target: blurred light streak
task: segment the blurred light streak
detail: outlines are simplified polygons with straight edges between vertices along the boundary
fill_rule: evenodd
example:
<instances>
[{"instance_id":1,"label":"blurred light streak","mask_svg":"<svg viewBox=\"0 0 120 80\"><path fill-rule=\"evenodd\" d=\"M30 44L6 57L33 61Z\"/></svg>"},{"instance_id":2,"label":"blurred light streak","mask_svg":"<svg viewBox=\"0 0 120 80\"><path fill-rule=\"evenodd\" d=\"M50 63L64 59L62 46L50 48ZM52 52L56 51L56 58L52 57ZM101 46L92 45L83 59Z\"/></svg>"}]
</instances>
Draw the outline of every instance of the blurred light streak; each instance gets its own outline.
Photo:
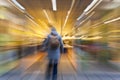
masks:
<instances>
[{"instance_id":1,"label":"blurred light streak","mask_svg":"<svg viewBox=\"0 0 120 80\"><path fill-rule=\"evenodd\" d=\"M44 31L38 28L34 27L32 27L28 28L32 30L32 32L30 31L26 31L26 34L31 34L35 36L36 36L40 37L45 35ZM29 36L30 36L31 35L29 35Z\"/></svg>"},{"instance_id":2,"label":"blurred light streak","mask_svg":"<svg viewBox=\"0 0 120 80\"><path fill-rule=\"evenodd\" d=\"M25 16L26 15L32 19L34 19L33 15L32 17L28 12L25 12Z\"/></svg>"},{"instance_id":3,"label":"blurred light streak","mask_svg":"<svg viewBox=\"0 0 120 80\"><path fill-rule=\"evenodd\" d=\"M10 26L10 30L14 29L15 31L15 29L23 32L25 31L25 28L20 27L22 26L16 27L18 25L12 25L14 26Z\"/></svg>"},{"instance_id":4,"label":"blurred light streak","mask_svg":"<svg viewBox=\"0 0 120 80\"><path fill-rule=\"evenodd\" d=\"M84 12L76 19L79 20L85 16L85 13Z\"/></svg>"},{"instance_id":5,"label":"blurred light streak","mask_svg":"<svg viewBox=\"0 0 120 80\"><path fill-rule=\"evenodd\" d=\"M91 13L86 19L81 22L80 22L78 26L79 26L87 20L92 16L93 16L94 13L95 15L95 11Z\"/></svg>"},{"instance_id":6,"label":"blurred light streak","mask_svg":"<svg viewBox=\"0 0 120 80\"><path fill-rule=\"evenodd\" d=\"M105 24L102 24L107 20L111 19L113 16L110 16L110 17L104 20L102 20L102 21L97 23L90 26L89 28L96 28Z\"/></svg>"},{"instance_id":7,"label":"blurred light streak","mask_svg":"<svg viewBox=\"0 0 120 80\"><path fill-rule=\"evenodd\" d=\"M25 8L15 0L12 0L16 6L18 6L20 9L25 10Z\"/></svg>"},{"instance_id":8,"label":"blurred light streak","mask_svg":"<svg viewBox=\"0 0 120 80\"><path fill-rule=\"evenodd\" d=\"M102 9L107 10L114 9L118 7L120 7L120 0L106 0L102 1L108 4L104 4L103 6L101 6Z\"/></svg>"},{"instance_id":9,"label":"blurred light streak","mask_svg":"<svg viewBox=\"0 0 120 80\"><path fill-rule=\"evenodd\" d=\"M116 18L105 22L103 23L106 24L119 20L120 20L120 17Z\"/></svg>"},{"instance_id":10,"label":"blurred light streak","mask_svg":"<svg viewBox=\"0 0 120 80\"><path fill-rule=\"evenodd\" d=\"M75 0L72 0L72 3L70 8L68 12L67 11L67 15L64 23L62 28L64 29L65 26L67 22L69 16L71 12L75 2Z\"/></svg>"},{"instance_id":11,"label":"blurred light streak","mask_svg":"<svg viewBox=\"0 0 120 80\"><path fill-rule=\"evenodd\" d=\"M110 23L111 21L113 22L116 21L120 19L120 17L117 18L109 21L106 21L107 20L111 19L112 16L107 19L103 20L100 22L93 25L91 25L91 27L90 28L96 28L102 26L102 25ZM106 22L105 22L106 21Z\"/></svg>"},{"instance_id":12,"label":"blurred light streak","mask_svg":"<svg viewBox=\"0 0 120 80\"><path fill-rule=\"evenodd\" d=\"M97 2L99 1L97 0L93 0L91 4L87 6L87 8L83 11L85 12L89 11L91 7L92 8L96 3Z\"/></svg>"},{"instance_id":13,"label":"blurred light streak","mask_svg":"<svg viewBox=\"0 0 120 80\"><path fill-rule=\"evenodd\" d=\"M43 10L43 12L44 12L47 19L50 24L51 22L51 21L46 11L47 10Z\"/></svg>"},{"instance_id":14,"label":"blurred light streak","mask_svg":"<svg viewBox=\"0 0 120 80\"><path fill-rule=\"evenodd\" d=\"M61 38L63 39L61 40L69 40L67 39L72 40L76 39L74 40L79 39L80 39L86 36L77 37L73 36L72 37L66 36L65 36Z\"/></svg>"},{"instance_id":15,"label":"blurred light streak","mask_svg":"<svg viewBox=\"0 0 120 80\"><path fill-rule=\"evenodd\" d=\"M115 36L110 35L110 36L107 37L116 38L120 38L120 36L118 35L113 35Z\"/></svg>"},{"instance_id":16,"label":"blurred light streak","mask_svg":"<svg viewBox=\"0 0 120 80\"><path fill-rule=\"evenodd\" d=\"M83 17L88 14L95 8L103 1L101 0L93 0L91 4L87 6L87 7L84 11L77 19L78 20L79 20ZM98 3L97 4L97 2L98 2ZM92 9L92 7L93 7L93 8ZM90 8L91 8L91 9L90 10Z\"/></svg>"},{"instance_id":17,"label":"blurred light streak","mask_svg":"<svg viewBox=\"0 0 120 80\"><path fill-rule=\"evenodd\" d=\"M25 15L27 18L37 26L40 26L33 20L32 20L30 16L26 15Z\"/></svg>"},{"instance_id":18,"label":"blurred light streak","mask_svg":"<svg viewBox=\"0 0 120 80\"><path fill-rule=\"evenodd\" d=\"M109 31L109 33L113 33L116 32L114 33L120 32L120 30L113 30Z\"/></svg>"},{"instance_id":19,"label":"blurred light streak","mask_svg":"<svg viewBox=\"0 0 120 80\"><path fill-rule=\"evenodd\" d=\"M10 5L7 1L6 3L6 0L0 0L0 6L3 6L10 7Z\"/></svg>"},{"instance_id":20,"label":"blurred light streak","mask_svg":"<svg viewBox=\"0 0 120 80\"><path fill-rule=\"evenodd\" d=\"M77 60L76 57L75 53L71 50L68 50L68 54L67 55L69 60L71 64L75 70L76 71L77 71L78 65L76 61Z\"/></svg>"},{"instance_id":21,"label":"blurred light streak","mask_svg":"<svg viewBox=\"0 0 120 80\"><path fill-rule=\"evenodd\" d=\"M67 22L70 12L68 11L65 21L62 28L64 28Z\"/></svg>"},{"instance_id":22,"label":"blurred light streak","mask_svg":"<svg viewBox=\"0 0 120 80\"><path fill-rule=\"evenodd\" d=\"M0 14L0 19L5 19L5 16L2 14Z\"/></svg>"},{"instance_id":23,"label":"blurred light streak","mask_svg":"<svg viewBox=\"0 0 120 80\"><path fill-rule=\"evenodd\" d=\"M25 15L32 23L35 24L37 27L33 28L32 27L30 28L33 32L38 34L39 33L39 34L45 34L41 31L38 28L40 28L40 25L35 22L34 20L31 19L28 15ZM37 28L37 27L39 27Z\"/></svg>"},{"instance_id":24,"label":"blurred light streak","mask_svg":"<svg viewBox=\"0 0 120 80\"><path fill-rule=\"evenodd\" d=\"M94 36L96 37L86 38L88 37L84 38L82 38L80 39L87 40L95 40L103 38L100 36Z\"/></svg>"},{"instance_id":25,"label":"blurred light streak","mask_svg":"<svg viewBox=\"0 0 120 80\"><path fill-rule=\"evenodd\" d=\"M49 29L48 25L47 24L47 23L42 20L38 19L40 25L41 24L44 28Z\"/></svg>"},{"instance_id":26,"label":"blurred light streak","mask_svg":"<svg viewBox=\"0 0 120 80\"><path fill-rule=\"evenodd\" d=\"M100 4L103 0L99 0L97 4L96 2L96 4L92 9L91 7L90 11L86 12L86 16L88 14Z\"/></svg>"},{"instance_id":27,"label":"blurred light streak","mask_svg":"<svg viewBox=\"0 0 120 80\"><path fill-rule=\"evenodd\" d=\"M82 21L77 25L75 26L78 27L87 20L96 13L95 12L94 10L86 19ZM73 28L72 31L76 29L77 28ZM79 28L78 30L80 30ZM78 32L77 34L79 34ZM70 31L70 33L71 33L71 32Z\"/></svg>"},{"instance_id":28,"label":"blurred light streak","mask_svg":"<svg viewBox=\"0 0 120 80\"><path fill-rule=\"evenodd\" d=\"M24 13L25 9L25 8L20 5L16 0L8 0L11 4L19 10Z\"/></svg>"}]
</instances>

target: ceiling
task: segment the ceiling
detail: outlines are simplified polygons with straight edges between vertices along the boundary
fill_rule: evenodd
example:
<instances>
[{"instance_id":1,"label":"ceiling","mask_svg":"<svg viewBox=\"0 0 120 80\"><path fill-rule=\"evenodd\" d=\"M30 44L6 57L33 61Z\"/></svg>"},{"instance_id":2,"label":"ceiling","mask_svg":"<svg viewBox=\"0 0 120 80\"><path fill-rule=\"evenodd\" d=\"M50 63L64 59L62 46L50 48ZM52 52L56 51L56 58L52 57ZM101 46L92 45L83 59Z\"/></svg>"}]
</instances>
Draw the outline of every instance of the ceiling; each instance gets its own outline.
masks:
<instances>
[{"instance_id":1,"label":"ceiling","mask_svg":"<svg viewBox=\"0 0 120 80\"><path fill-rule=\"evenodd\" d=\"M105 29L110 30L107 32L114 30L113 33L116 30L120 29L119 27L115 27L118 26L120 26L119 20L115 21L114 23L104 24L104 22L120 17L120 1L118 0L56 0L57 10L55 11L54 12L52 8L52 4L51 0L10 0L4 1L6 0L0 0L0 6L3 5L4 5L9 8L8 9L7 13L4 15L7 16L8 20L11 21L16 24L18 24L22 27L18 27L14 29L24 30L21 32L20 30L19 33L20 35L27 34L23 36L36 37L42 37L42 38L46 37L49 32L50 32L49 25L50 24L54 26L62 37L66 37L67 38L76 36L83 37L89 37L98 36L96 37L102 36L102 38L105 34ZM20 9L20 7L16 6L13 2L13 1L17 1L18 3L24 7L24 10ZM93 1L97 1L94 6L87 11L85 13L86 8L87 8L91 5ZM13 31L12 27L11 30ZM2 11L1 12L4 14ZM22 32L27 32L25 33ZM0 10L2 10L1 8ZM108 28L105 28L106 27ZM23 29L20 29L21 28ZM17 31L18 33L18 30Z\"/></svg>"},{"instance_id":2,"label":"ceiling","mask_svg":"<svg viewBox=\"0 0 120 80\"><path fill-rule=\"evenodd\" d=\"M39 26L40 27L47 30L48 24L51 24L57 28L57 30L61 35L69 33L73 30L72 29L74 26L77 20L76 19L81 15L84 10L92 1L93 0L57 0L57 11L53 11L52 7L52 3L51 0L16 0L23 6L24 6L26 12L31 16L32 16L32 18ZM70 11L70 14L68 14L68 11ZM67 19L67 15L69 15L68 17ZM73 6L70 5L74 4L73 5Z\"/></svg>"}]
</instances>

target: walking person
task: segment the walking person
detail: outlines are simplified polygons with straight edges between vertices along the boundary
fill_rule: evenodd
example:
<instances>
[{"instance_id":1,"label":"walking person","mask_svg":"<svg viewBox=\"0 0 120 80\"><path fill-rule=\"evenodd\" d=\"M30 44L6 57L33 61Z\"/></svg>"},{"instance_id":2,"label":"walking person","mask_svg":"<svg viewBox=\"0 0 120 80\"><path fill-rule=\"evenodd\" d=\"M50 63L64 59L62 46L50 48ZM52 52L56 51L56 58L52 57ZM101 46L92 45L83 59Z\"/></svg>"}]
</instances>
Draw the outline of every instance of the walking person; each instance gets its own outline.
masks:
<instances>
[{"instance_id":1,"label":"walking person","mask_svg":"<svg viewBox=\"0 0 120 80\"><path fill-rule=\"evenodd\" d=\"M64 51L62 38L61 37L57 32L55 28L53 26L51 29L51 33L48 35L46 40L44 44L44 46L48 47L47 48L48 58L49 61L46 72L46 78L45 76L46 80L50 80L51 76L52 78L52 80L57 80L57 72L58 64L60 57L60 53Z\"/></svg>"}]
</instances>

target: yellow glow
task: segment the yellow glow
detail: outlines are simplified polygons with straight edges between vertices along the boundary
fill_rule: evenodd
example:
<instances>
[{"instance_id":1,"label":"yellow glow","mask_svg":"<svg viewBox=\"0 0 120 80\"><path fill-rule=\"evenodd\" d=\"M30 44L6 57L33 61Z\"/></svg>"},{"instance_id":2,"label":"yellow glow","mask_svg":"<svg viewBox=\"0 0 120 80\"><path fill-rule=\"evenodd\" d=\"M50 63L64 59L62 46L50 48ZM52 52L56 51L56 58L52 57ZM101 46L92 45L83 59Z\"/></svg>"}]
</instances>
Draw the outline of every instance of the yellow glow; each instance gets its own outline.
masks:
<instances>
[{"instance_id":1,"label":"yellow glow","mask_svg":"<svg viewBox=\"0 0 120 80\"><path fill-rule=\"evenodd\" d=\"M5 19L5 16L1 14L0 15L0 19Z\"/></svg>"},{"instance_id":2,"label":"yellow glow","mask_svg":"<svg viewBox=\"0 0 120 80\"><path fill-rule=\"evenodd\" d=\"M103 38L101 36L97 36L95 37L90 38L84 37L80 39L87 40L95 40Z\"/></svg>"},{"instance_id":3,"label":"yellow glow","mask_svg":"<svg viewBox=\"0 0 120 80\"><path fill-rule=\"evenodd\" d=\"M110 31L110 33L113 32L120 32L120 30L114 30Z\"/></svg>"}]
</instances>

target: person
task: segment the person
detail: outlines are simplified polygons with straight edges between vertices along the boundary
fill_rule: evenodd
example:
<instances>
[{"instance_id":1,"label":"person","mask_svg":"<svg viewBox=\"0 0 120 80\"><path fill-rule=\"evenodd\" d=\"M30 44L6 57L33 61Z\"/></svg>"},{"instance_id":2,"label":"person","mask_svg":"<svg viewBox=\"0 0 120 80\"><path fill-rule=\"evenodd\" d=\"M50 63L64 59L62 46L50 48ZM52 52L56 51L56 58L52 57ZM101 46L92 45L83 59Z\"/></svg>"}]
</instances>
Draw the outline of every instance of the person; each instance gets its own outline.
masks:
<instances>
[{"instance_id":1,"label":"person","mask_svg":"<svg viewBox=\"0 0 120 80\"><path fill-rule=\"evenodd\" d=\"M60 53L63 52L64 52L63 43L61 36L59 35L54 27L52 27L51 30L51 32L47 37L45 41L44 46L48 47L47 48L48 58L49 61L46 72L46 77L45 78L46 80L50 80L51 76L52 78L52 80L57 80L57 70L58 64L60 57ZM54 36L52 35L56 36L59 42L59 46L55 49L51 49L51 46L49 46L50 42L51 36Z\"/></svg>"}]
</instances>

